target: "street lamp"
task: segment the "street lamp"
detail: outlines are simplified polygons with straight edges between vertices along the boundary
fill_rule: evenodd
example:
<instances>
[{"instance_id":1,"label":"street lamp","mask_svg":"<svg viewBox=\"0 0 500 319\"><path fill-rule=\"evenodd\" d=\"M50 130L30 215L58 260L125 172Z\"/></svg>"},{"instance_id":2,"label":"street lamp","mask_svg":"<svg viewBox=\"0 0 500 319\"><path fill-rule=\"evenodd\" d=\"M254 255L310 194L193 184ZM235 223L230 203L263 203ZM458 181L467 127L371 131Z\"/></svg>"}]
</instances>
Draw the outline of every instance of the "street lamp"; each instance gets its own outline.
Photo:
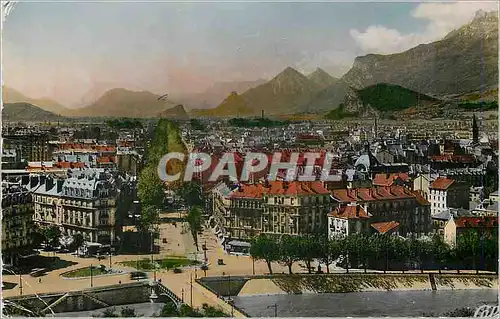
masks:
<instances>
[{"instance_id":1,"label":"street lamp","mask_svg":"<svg viewBox=\"0 0 500 319\"><path fill-rule=\"evenodd\" d=\"M255 274L255 260L253 256L251 257L252 259L252 272L254 276Z\"/></svg>"},{"instance_id":2,"label":"street lamp","mask_svg":"<svg viewBox=\"0 0 500 319\"><path fill-rule=\"evenodd\" d=\"M92 289L93 285L93 267L91 263L90 268L90 286Z\"/></svg>"}]
</instances>

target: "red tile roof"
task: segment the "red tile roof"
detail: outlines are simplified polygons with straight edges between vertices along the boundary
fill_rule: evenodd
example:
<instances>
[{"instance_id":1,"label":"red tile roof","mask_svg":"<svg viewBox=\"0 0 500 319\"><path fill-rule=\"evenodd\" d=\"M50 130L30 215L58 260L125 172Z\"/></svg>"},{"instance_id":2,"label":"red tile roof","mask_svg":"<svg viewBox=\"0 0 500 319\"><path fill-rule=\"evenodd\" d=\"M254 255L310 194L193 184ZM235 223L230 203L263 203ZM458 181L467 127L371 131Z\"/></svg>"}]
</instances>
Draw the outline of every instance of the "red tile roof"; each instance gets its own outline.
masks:
<instances>
[{"instance_id":1,"label":"red tile roof","mask_svg":"<svg viewBox=\"0 0 500 319\"><path fill-rule=\"evenodd\" d=\"M408 174L409 173L397 173L385 174L381 173L383 174L376 174L374 179L373 180L373 185L380 186L391 186L393 185L395 180L399 179L405 182L407 182L410 180Z\"/></svg>"},{"instance_id":2,"label":"red tile roof","mask_svg":"<svg viewBox=\"0 0 500 319\"><path fill-rule=\"evenodd\" d=\"M391 222L384 222L372 223L371 226L372 227L380 233L383 234L387 233L387 232L395 229L400 225L398 222L394 221L389 221Z\"/></svg>"},{"instance_id":3,"label":"red tile roof","mask_svg":"<svg viewBox=\"0 0 500 319\"><path fill-rule=\"evenodd\" d=\"M355 202L359 201L363 202L367 201L388 200L405 199L416 198L417 192L411 190L402 186L395 185L390 187L374 187L368 188L346 189L337 189L332 191L333 198L340 202L345 203Z\"/></svg>"},{"instance_id":4,"label":"red tile roof","mask_svg":"<svg viewBox=\"0 0 500 319\"><path fill-rule=\"evenodd\" d=\"M351 219L370 218L370 216L364 209L364 208L358 205L346 205L348 206L343 206L339 208L334 209L333 211L329 213L329 217L330 216L337 218L347 219Z\"/></svg>"},{"instance_id":5,"label":"red tile roof","mask_svg":"<svg viewBox=\"0 0 500 319\"><path fill-rule=\"evenodd\" d=\"M238 198L261 198L263 194L274 195L283 195L287 196L306 195L328 195L329 191L325 188L323 186L321 182L301 182L295 181L289 182L279 181L275 181L264 184L244 184L238 189L231 194L231 197Z\"/></svg>"},{"instance_id":6,"label":"red tile roof","mask_svg":"<svg viewBox=\"0 0 500 319\"><path fill-rule=\"evenodd\" d=\"M441 155L431 156L429 157L431 161L438 162L445 162L466 163L472 163L476 160L475 159L473 155L458 155L444 154L446 155Z\"/></svg>"},{"instance_id":7,"label":"red tile roof","mask_svg":"<svg viewBox=\"0 0 500 319\"><path fill-rule=\"evenodd\" d=\"M59 168L85 168L85 163L81 162L68 162L66 161L62 162L62 161L54 164L54 166L58 167Z\"/></svg>"},{"instance_id":8,"label":"red tile roof","mask_svg":"<svg viewBox=\"0 0 500 319\"><path fill-rule=\"evenodd\" d=\"M434 182L432 182L429 188L433 189L444 190L448 189L455 181L451 179L442 177L438 177Z\"/></svg>"},{"instance_id":9,"label":"red tile roof","mask_svg":"<svg viewBox=\"0 0 500 319\"><path fill-rule=\"evenodd\" d=\"M489 228L497 228L498 226L498 217L459 217L459 218L455 220L456 227L459 228L480 228L484 227Z\"/></svg>"}]
</instances>

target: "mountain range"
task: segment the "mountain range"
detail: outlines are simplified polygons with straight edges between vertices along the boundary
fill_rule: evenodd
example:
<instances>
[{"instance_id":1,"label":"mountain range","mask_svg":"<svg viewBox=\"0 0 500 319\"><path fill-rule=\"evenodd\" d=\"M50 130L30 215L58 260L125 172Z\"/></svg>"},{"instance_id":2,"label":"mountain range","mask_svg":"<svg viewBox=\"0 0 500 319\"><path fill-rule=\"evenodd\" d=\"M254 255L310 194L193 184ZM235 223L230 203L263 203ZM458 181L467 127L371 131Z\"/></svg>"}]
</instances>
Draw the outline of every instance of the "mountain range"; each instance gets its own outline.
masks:
<instances>
[{"instance_id":1,"label":"mountain range","mask_svg":"<svg viewBox=\"0 0 500 319\"><path fill-rule=\"evenodd\" d=\"M66 120L61 116L45 110L37 106L33 105L29 103L21 102L15 103L4 103L2 111L2 120L8 122L43 122L48 121L53 122Z\"/></svg>"},{"instance_id":2,"label":"mountain range","mask_svg":"<svg viewBox=\"0 0 500 319\"><path fill-rule=\"evenodd\" d=\"M87 106L77 109L68 109L49 99L31 99L12 89L4 87L3 94L4 102L25 102L53 113L68 116L150 117L169 116L184 118L186 109L191 109L190 116L222 117L251 116L261 115L262 110L267 115L326 113L337 108L341 104L348 109L351 102L360 106L360 91L376 85L377 91L366 90L372 94L384 94L383 101L397 101L397 96L407 94L395 87L405 88L420 95L445 101L454 100L498 100L498 21L497 12L486 13L479 11L471 22L447 34L443 39L427 44L421 44L404 52L386 55L370 54L356 58L352 67L342 78L336 79L323 70L319 68L307 76L290 67L288 67L269 81L261 80L237 82L224 82L215 84L204 92L190 95L174 97L176 103L147 91L136 92L120 88L108 90L93 102L87 101ZM179 106L181 102L185 107Z\"/></svg>"},{"instance_id":3,"label":"mountain range","mask_svg":"<svg viewBox=\"0 0 500 319\"><path fill-rule=\"evenodd\" d=\"M217 107L232 91L240 94L267 81L263 79L260 79L252 81L219 82L214 84L204 91L205 92L190 94L186 94L177 96L173 95L173 99L182 104L189 110L198 109L205 109Z\"/></svg>"},{"instance_id":4,"label":"mountain range","mask_svg":"<svg viewBox=\"0 0 500 319\"><path fill-rule=\"evenodd\" d=\"M479 10L471 23L451 32L441 40L427 44L421 44L407 51L389 55L371 54L356 58L353 66L341 79L358 89L379 83L386 83L399 85L425 94L442 96L457 95L483 90L498 86L498 12L485 13Z\"/></svg>"},{"instance_id":5,"label":"mountain range","mask_svg":"<svg viewBox=\"0 0 500 319\"><path fill-rule=\"evenodd\" d=\"M120 117L140 118L155 117L166 110L175 106L176 104L156 94L146 91L132 91L121 88L117 88L106 91L97 101L85 107L71 110L68 114L70 116L81 116Z\"/></svg>"},{"instance_id":6,"label":"mountain range","mask_svg":"<svg viewBox=\"0 0 500 319\"><path fill-rule=\"evenodd\" d=\"M36 99L30 98L24 95L20 92L12 88L6 86L2 86L2 97L3 103L25 103L37 106L43 110L59 115L66 114L70 110L53 100L46 98L42 98Z\"/></svg>"}]
</instances>

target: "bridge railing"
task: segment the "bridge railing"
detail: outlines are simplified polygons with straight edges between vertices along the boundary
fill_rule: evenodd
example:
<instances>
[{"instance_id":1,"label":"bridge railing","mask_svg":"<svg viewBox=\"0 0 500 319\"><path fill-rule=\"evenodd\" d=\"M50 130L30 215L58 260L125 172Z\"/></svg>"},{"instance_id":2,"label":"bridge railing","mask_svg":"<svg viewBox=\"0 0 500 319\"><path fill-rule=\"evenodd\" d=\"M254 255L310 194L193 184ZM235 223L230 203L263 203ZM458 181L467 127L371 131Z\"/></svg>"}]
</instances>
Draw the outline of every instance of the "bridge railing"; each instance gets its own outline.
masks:
<instances>
[{"instance_id":1,"label":"bridge railing","mask_svg":"<svg viewBox=\"0 0 500 319\"><path fill-rule=\"evenodd\" d=\"M165 286L164 285L160 283L156 283L159 291L160 291L160 293L164 294L170 298L178 307L183 304L183 302L178 296Z\"/></svg>"}]
</instances>

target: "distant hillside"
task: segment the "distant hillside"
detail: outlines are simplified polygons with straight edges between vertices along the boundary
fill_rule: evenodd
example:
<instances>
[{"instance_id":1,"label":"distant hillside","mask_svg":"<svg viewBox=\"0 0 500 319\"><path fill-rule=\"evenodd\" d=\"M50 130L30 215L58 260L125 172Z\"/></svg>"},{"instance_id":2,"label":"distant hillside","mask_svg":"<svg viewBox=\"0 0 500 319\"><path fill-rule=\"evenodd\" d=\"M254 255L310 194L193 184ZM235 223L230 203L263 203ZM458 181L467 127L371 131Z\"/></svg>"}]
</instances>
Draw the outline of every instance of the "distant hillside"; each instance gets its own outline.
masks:
<instances>
[{"instance_id":1,"label":"distant hillside","mask_svg":"<svg viewBox=\"0 0 500 319\"><path fill-rule=\"evenodd\" d=\"M319 89L324 89L332 85L337 83L339 80L335 78L321 68L317 68L316 70L307 76L308 79L315 84L318 88Z\"/></svg>"},{"instance_id":2,"label":"distant hillside","mask_svg":"<svg viewBox=\"0 0 500 319\"><path fill-rule=\"evenodd\" d=\"M136 92L121 88L106 91L97 101L86 107L73 110L70 114L71 116L102 117L123 117L140 118L155 117L166 109L175 106L173 102L162 99L157 95L147 91Z\"/></svg>"},{"instance_id":3,"label":"distant hillside","mask_svg":"<svg viewBox=\"0 0 500 319\"><path fill-rule=\"evenodd\" d=\"M231 92L235 92L241 94L251 88L257 87L267 81L259 78L258 80L252 81L219 82L217 82L202 93L191 94L178 96L174 96L174 99L178 102L183 104L188 110L199 109L205 109L214 108L220 104Z\"/></svg>"},{"instance_id":4,"label":"distant hillside","mask_svg":"<svg viewBox=\"0 0 500 319\"><path fill-rule=\"evenodd\" d=\"M2 111L2 120L8 122L43 122L48 121L52 122L65 120L65 118L61 116L55 114L44 110L34 105L28 103L20 102L18 103L4 103Z\"/></svg>"},{"instance_id":5,"label":"distant hillside","mask_svg":"<svg viewBox=\"0 0 500 319\"><path fill-rule=\"evenodd\" d=\"M187 120L190 118L189 117L183 106L184 105L178 105L176 106L165 110L158 114L159 117L162 118L178 120Z\"/></svg>"},{"instance_id":6,"label":"distant hillside","mask_svg":"<svg viewBox=\"0 0 500 319\"><path fill-rule=\"evenodd\" d=\"M26 96L20 92L12 88L3 85L2 90L2 97L4 103L26 103L31 104L37 106L46 111L56 114L60 115L64 115L68 113L69 109L68 109L57 102L48 98L44 98L34 99Z\"/></svg>"},{"instance_id":7,"label":"distant hillside","mask_svg":"<svg viewBox=\"0 0 500 319\"><path fill-rule=\"evenodd\" d=\"M304 108L307 111L311 110L317 112L326 111L334 109L338 107L340 103L342 103L349 88L349 86L346 82L342 81L337 81L318 92Z\"/></svg>"},{"instance_id":8,"label":"distant hillside","mask_svg":"<svg viewBox=\"0 0 500 319\"><path fill-rule=\"evenodd\" d=\"M368 117L380 114L391 115L395 112L402 111L411 108L419 108L433 106L438 107L443 101L397 85L393 85L384 83L381 83L358 90L351 88L347 91L344 101L340 104L338 108L328 113L326 117L330 119L339 119L347 117Z\"/></svg>"},{"instance_id":9,"label":"distant hillside","mask_svg":"<svg viewBox=\"0 0 500 319\"><path fill-rule=\"evenodd\" d=\"M254 88L250 89L239 95L235 91L219 105L213 109L206 110L202 112L199 110L193 111L192 115L207 116L225 116L223 117L260 115L262 110L268 115L279 115L299 113L307 110L307 107L316 94L324 88L326 84L321 81L322 85L320 86L293 68L289 67L269 81ZM313 76L318 80L320 76ZM323 78L327 82L332 80Z\"/></svg>"},{"instance_id":10,"label":"distant hillside","mask_svg":"<svg viewBox=\"0 0 500 319\"><path fill-rule=\"evenodd\" d=\"M199 110L193 110L191 114L194 116L211 117L221 117L244 116L248 116L254 114L253 110L249 108L248 104L242 96L235 92L232 92L219 106L213 109Z\"/></svg>"},{"instance_id":11,"label":"distant hillside","mask_svg":"<svg viewBox=\"0 0 500 319\"><path fill-rule=\"evenodd\" d=\"M498 19L497 12L486 13L478 11L473 21L450 33L441 40L427 44L421 44L407 51L390 55L372 54L356 58L353 67L341 79L358 89L379 83L388 83L402 86L420 92L432 95L444 96L478 91L498 87Z\"/></svg>"}]
</instances>

